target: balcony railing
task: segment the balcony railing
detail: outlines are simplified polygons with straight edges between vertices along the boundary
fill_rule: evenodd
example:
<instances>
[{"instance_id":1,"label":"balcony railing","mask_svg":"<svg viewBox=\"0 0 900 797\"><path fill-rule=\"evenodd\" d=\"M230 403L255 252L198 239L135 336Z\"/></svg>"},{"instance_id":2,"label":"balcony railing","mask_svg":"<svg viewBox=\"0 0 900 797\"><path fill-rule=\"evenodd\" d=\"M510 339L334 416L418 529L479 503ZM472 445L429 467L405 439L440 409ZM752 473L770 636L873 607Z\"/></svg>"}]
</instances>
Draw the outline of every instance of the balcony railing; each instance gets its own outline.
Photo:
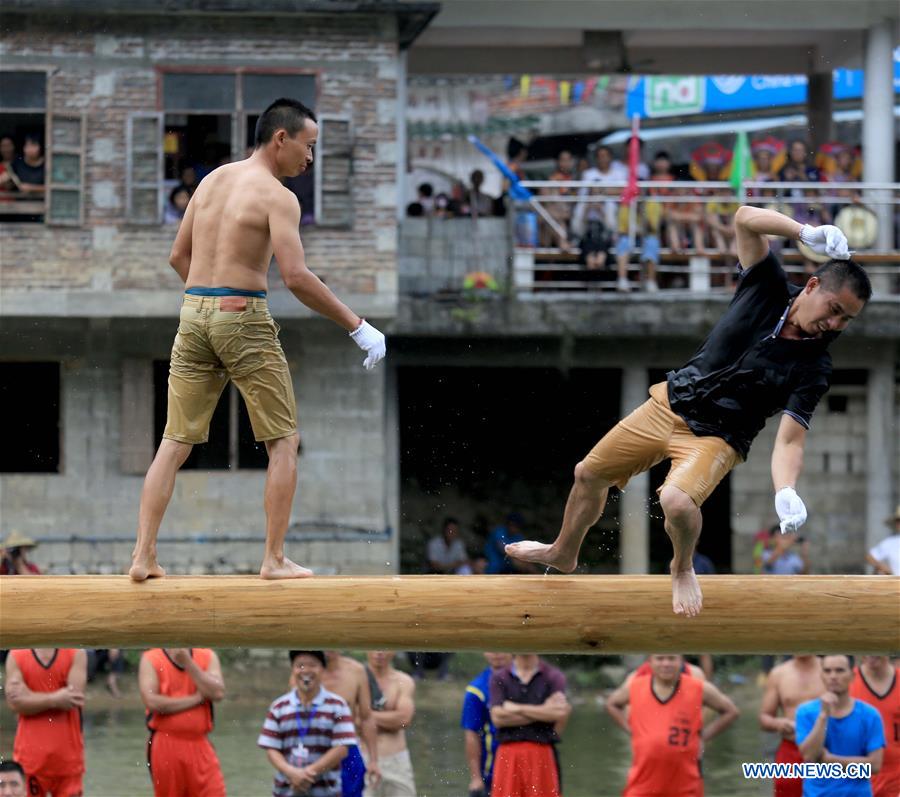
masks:
<instances>
[{"instance_id":1,"label":"balcony railing","mask_svg":"<svg viewBox=\"0 0 900 797\"><path fill-rule=\"evenodd\" d=\"M656 259L656 278L659 290L669 293L727 292L733 289L737 260L732 230L712 234L709 215L717 216L720 227L729 228L733 211L742 203L775 208L810 224L837 223L849 237L855 258L865 266L879 295L900 295L900 219L900 183L798 183L746 182L739 200L728 182L640 182L638 198L626 208L619 203L624 183L528 181L524 184L535 194L532 201L509 207L507 218L405 218L400 225L400 292L405 295L427 295L440 297L493 296L540 297L563 293L586 297L604 296L617 288L617 260L621 260L634 290L644 287L647 259ZM601 220L610 234L605 265L589 269L581 245L590 220ZM816 265L791 241L772 240L772 244L793 280L801 283Z\"/></svg>"}]
</instances>

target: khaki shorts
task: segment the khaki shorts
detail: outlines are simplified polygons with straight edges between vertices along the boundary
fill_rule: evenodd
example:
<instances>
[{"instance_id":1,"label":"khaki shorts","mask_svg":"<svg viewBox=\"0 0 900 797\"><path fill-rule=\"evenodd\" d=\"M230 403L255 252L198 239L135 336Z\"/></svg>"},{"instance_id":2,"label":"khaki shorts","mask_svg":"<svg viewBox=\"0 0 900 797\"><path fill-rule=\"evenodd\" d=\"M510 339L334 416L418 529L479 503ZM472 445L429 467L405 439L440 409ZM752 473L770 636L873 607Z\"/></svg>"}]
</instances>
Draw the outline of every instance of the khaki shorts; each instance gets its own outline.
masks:
<instances>
[{"instance_id":1,"label":"khaki shorts","mask_svg":"<svg viewBox=\"0 0 900 797\"><path fill-rule=\"evenodd\" d=\"M597 476L623 489L631 477L648 469L665 459L671 459L671 467L663 485L674 486L689 495L699 508L725 476L740 460L738 452L720 437L695 435L680 416L670 410L667 394L667 384L663 382L652 386L650 390L651 398L622 420L600 440L583 461L583 465Z\"/></svg>"},{"instance_id":2,"label":"khaki shorts","mask_svg":"<svg viewBox=\"0 0 900 797\"><path fill-rule=\"evenodd\" d=\"M382 779L378 786L374 787L367 785L363 797L417 797L412 765L409 750L405 749L395 754L379 757L379 765L382 775Z\"/></svg>"},{"instance_id":3,"label":"khaki shorts","mask_svg":"<svg viewBox=\"0 0 900 797\"><path fill-rule=\"evenodd\" d=\"M177 334L172 348L168 387L168 410L164 438L192 444L205 443L208 438L210 421L219 399L229 380L233 380L245 401L256 441L275 440L295 434L297 430L295 397L287 362L278 338L279 328L270 315L265 298L232 296L224 297L197 296L185 294Z\"/></svg>"}]
</instances>

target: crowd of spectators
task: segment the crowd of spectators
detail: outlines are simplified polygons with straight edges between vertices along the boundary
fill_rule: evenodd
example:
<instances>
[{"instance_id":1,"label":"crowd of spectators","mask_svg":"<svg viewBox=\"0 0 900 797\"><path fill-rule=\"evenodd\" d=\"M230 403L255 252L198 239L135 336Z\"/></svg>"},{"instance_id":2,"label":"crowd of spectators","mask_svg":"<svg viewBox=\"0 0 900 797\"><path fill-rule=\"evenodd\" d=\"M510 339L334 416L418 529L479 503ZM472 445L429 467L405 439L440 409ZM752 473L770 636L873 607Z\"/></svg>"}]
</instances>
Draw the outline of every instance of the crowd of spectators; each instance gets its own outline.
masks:
<instances>
[{"instance_id":1,"label":"crowd of spectators","mask_svg":"<svg viewBox=\"0 0 900 797\"><path fill-rule=\"evenodd\" d=\"M608 145L594 144L581 154L565 148L558 152L553 165L543 176L557 185L536 190L545 217L531 216L526 225L518 216L530 215L517 211L516 244L549 249L578 260L589 274L615 269L617 290L628 291L637 286L629 276L630 267L636 258L642 266L640 287L651 292L658 289L656 269L663 254L708 256L730 273L738 260L732 221L739 202L731 185L716 188L655 185L644 189L632 208L619 202L623 187L630 177L624 151L621 158ZM785 142L770 135L751 142L751 168L745 182L793 183L791 188L748 188L747 201L780 210L800 222L816 225L835 223L838 212L851 205L856 213L869 214L868 229L875 223L875 216L863 204L860 192L839 185L862 180L861 148L838 142L827 143L813 153L802 138ZM408 217L471 218L506 214L512 204L508 197L509 181L504 180L502 197L482 194L483 172L472 171L467 185L457 180L448 193L435 193L431 183L420 184L417 198L407 208ZM669 151L661 148L645 159L642 148L636 178L660 184L671 182L727 182L731 179L733 153L717 141L709 141L695 148L686 163L676 163ZM528 146L513 137L507 147L507 167L518 179L526 179ZM802 263L810 273L819 266L801 248ZM866 226L848 218L844 221L859 231ZM776 252L785 246L786 241L773 241ZM875 242L853 242L858 250ZM528 177L540 177L536 169L529 171ZM566 183L591 183L571 187ZM809 189L795 184L809 183Z\"/></svg>"},{"instance_id":2,"label":"crowd of spectators","mask_svg":"<svg viewBox=\"0 0 900 797\"><path fill-rule=\"evenodd\" d=\"M540 219L537 245L557 249L563 253L577 253L588 272L616 267L618 291L632 290L628 270L636 251L643 268L642 287L651 292L658 289L656 271L664 244L672 254L709 256L730 267L738 262L732 220L739 203L733 188L655 186L645 189L633 209L619 201L630 170L608 145L589 147L587 159L577 159L569 149L560 151L549 179L559 185L542 189L543 207L556 224ZM862 166L860 150L840 143L827 143L813 156L804 140L796 139L788 144L771 136L751 142L752 162L748 182L811 183L810 188L795 186L783 190L752 188L747 191L749 201L774 207L803 223L816 225L834 223L836 214L849 204L864 209L859 192L832 185L861 180ZM724 182L731 178L732 152L712 140L694 149L687 164L676 165L667 149L656 150L649 162L639 161L636 179L656 182ZM803 263L810 272L818 265L806 256ZM567 182L592 183L588 186L568 187ZM780 250L786 242L774 241L773 247ZM569 199L577 192L578 200Z\"/></svg>"}]
</instances>

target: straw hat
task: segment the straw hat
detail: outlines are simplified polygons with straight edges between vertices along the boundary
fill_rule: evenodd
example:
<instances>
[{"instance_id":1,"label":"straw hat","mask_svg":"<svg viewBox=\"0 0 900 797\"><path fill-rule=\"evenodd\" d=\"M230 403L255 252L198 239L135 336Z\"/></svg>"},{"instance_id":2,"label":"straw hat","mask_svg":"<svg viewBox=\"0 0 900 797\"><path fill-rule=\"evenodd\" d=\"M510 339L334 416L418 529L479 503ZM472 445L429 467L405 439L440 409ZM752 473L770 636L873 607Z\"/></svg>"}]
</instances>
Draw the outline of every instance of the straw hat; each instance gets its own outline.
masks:
<instances>
[{"instance_id":1,"label":"straw hat","mask_svg":"<svg viewBox=\"0 0 900 797\"><path fill-rule=\"evenodd\" d=\"M900 504L898 504L895 510L894 515L889 517L884 520L887 525L892 525L900 521Z\"/></svg>"},{"instance_id":2,"label":"straw hat","mask_svg":"<svg viewBox=\"0 0 900 797\"><path fill-rule=\"evenodd\" d=\"M872 246L877 242L878 228L878 219L874 212L868 208L857 205L843 207L836 215L834 223L846 235L849 246L855 249L864 249Z\"/></svg>"},{"instance_id":3,"label":"straw hat","mask_svg":"<svg viewBox=\"0 0 900 797\"><path fill-rule=\"evenodd\" d=\"M14 530L0 543L5 548L35 548L38 544L36 541Z\"/></svg>"}]
</instances>

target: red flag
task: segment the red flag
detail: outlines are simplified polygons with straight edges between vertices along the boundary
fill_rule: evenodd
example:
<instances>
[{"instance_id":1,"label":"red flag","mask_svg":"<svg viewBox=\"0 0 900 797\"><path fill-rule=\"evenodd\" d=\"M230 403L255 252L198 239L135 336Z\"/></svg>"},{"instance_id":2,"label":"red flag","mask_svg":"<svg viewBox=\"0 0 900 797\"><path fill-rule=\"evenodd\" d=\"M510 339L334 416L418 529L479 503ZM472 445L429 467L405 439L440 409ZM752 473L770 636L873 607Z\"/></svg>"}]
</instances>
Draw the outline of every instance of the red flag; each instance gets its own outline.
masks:
<instances>
[{"instance_id":1,"label":"red flag","mask_svg":"<svg viewBox=\"0 0 900 797\"><path fill-rule=\"evenodd\" d=\"M629 143L628 163L629 171L628 182L622 192L620 199L621 203L627 206L638 196L639 192L638 185L638 172L640 157L639 124L639 116L635 114L632 121L632 133Z\"/></svg>"}]
</instances>

